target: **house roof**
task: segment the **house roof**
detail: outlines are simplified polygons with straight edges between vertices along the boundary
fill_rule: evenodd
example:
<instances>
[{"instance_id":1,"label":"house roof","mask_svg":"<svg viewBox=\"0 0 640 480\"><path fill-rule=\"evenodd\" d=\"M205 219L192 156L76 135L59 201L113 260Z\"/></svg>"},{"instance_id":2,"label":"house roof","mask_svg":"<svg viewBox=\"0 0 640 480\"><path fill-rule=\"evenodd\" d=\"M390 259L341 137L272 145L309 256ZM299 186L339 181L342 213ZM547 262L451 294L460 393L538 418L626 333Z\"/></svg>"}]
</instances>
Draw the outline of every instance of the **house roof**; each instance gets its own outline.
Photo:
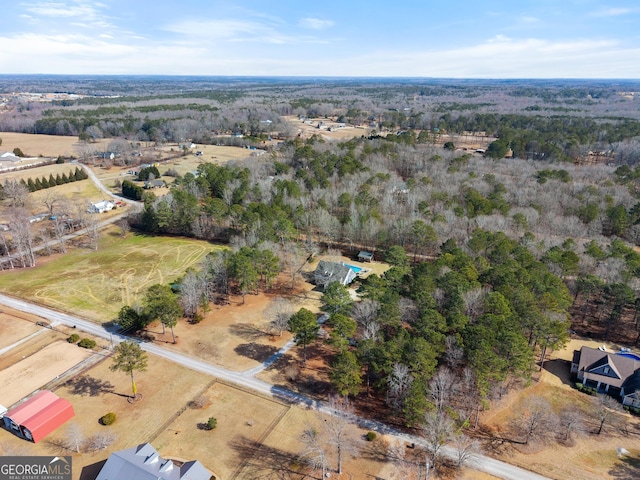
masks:
<instances>
[{"instance_id":1,"label":"house roof","mask_svg":"<svg viewBox=\"0 0 640 480\"><path fill-rule=\"evenodd\" d=\"M356 276L355 272L347 266L341 263L332 262L321 260L318 265L314 273L317 282L327 285L334 281L338 281L343 284L350 283Z\"/></svg>"},{"instance_id":2,"label":"house roof","mask_svg":"<svg viewBox=\"0 0 640 480\"><path fill-rule=\"evenodd\" d=\"M640 361L630 357L584 346L580 349L580 355L578 365L578 371L583 373L585 379L602 382L614 387L620 387L625 386L625 389L636 372L640 367Z\"/></svg>"},{"instance_id":3,"label":"house roof","mask_svg":"<svg viewBox=\"0 0 640 480\"><path fill-rule=\"evenodd\" d=\"M211 479L211 473L198 461L189 461L180 466L174 464L171 460L162 458L151 444L145 443L132 448L112 453L95 480L119 480L123 479L132 480L207 480Z\"/></svg>"},{"instance_id":4,"label":"house roof","mask_svg":"<svg viewBox=\"0 0 640 480\"><path fill-rule=\"evenodd\" d=\"M74 413L71 403L67 400L59 397L49 391L42 391L37 394L22 404L6 413L6 417L16 424L21 426L28 430L34 442L38 442L73 417Z\"/></svg>"},{"instance_id":5,"label":"house roof","mask_svg":"<svg viewBox=\"0 0 640 480\"><path fill-rule=\"evenodd\" d=\"M365 258L370 259L373 257L373 253L372 252L364 251L360 251L358 255L359 258Z\"/></svg>"}]
</instances>

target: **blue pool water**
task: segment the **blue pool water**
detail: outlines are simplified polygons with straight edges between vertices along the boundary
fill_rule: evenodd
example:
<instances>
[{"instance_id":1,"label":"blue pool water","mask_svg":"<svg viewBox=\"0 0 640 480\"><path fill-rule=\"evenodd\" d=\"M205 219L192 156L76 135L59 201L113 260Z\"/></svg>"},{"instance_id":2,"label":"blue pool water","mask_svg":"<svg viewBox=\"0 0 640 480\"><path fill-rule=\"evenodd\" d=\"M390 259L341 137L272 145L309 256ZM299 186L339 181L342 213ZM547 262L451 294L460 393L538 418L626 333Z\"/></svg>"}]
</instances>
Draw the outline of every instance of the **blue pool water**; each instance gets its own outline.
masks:
<instances>
[{"instance_id":1,"label":"blue pool water","mask_svg":"<svg viewBox=\"0 0 640 480\"><path fill-rule=\"evenodd\" d=\"M359 267L353 265L347 264L343 264L348 267L356 273L357 274L358 272L359 274L362 269L363 268Z\"/></svg>"}]
</instances>

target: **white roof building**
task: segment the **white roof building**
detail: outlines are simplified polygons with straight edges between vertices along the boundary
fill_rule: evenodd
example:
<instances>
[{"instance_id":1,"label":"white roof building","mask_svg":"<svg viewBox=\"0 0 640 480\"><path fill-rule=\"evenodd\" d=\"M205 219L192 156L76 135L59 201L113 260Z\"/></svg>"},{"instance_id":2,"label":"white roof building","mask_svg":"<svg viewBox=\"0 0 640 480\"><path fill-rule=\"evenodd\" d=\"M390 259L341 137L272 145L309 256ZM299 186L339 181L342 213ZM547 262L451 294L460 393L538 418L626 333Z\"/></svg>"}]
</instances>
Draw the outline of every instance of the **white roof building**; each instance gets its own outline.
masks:
<instances>
[{"instance_id":1,"label":"white roof building","mask_svg":"<svg viewBox=\"0 0 640 480\"><path fill-rule=\"evenodd\" d=\"M171 460L162 458L151 444L145 443L132 448L115 452L111 454L95 480L209 480L213 475L198 461L190 461L178 466Z\"/></svg>"}]
</instances>

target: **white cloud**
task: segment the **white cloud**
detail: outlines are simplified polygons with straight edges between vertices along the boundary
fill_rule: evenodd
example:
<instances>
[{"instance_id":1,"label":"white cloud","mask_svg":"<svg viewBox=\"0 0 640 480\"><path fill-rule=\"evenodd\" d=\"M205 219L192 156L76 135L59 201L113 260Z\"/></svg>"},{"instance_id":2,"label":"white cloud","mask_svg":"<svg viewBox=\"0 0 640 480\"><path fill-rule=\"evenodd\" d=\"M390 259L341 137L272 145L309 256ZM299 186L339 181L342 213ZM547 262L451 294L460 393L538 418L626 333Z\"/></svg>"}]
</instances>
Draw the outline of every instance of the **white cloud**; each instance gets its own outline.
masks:
<instances>
[{"instance_id":1,"label":"white cloud","mask_svg":"<svg viewBox=\"0 0 640 480\"><path fill-rule=\"evenodd\" d=\"M284 45L297 45L301 43L327 43L324 40L309 36L295 36L281 32L278 25L252 20L218 19L208 20L188 20L169 25L163 28L167 31L181 35L184 40L200 44L204 41L215 42L245 43L250 42L265 44Z\"/></svg>"},{"instance_id":2,"label":"white cloud","mask_svg":"<svg viewBox=\"0 0 640 480\"><path fill-rule=\"evenodd\" d=\"M99 7L103 7L105 5L99 3L75 1L71 4L60 2L41 2L33 4L22 4L26 11L39 16L59 18L62 17L92 17L96 15Z\"/></svg>"},{"instance_id":3,"label":"white cloud","mask_svg":"<svg viewBox=\"0 0 640 480\"><path fill-rule=\"evenodd\" d=\"M524 16L519 19L524 23L531 24L532 24L540 22L540 19L536 17L528 16Z\"/></svg>"},{"instance_id":4,"label":"white cloud","mask_svg":"<svg viewBox=\"0 0 640 480\"><path fill-rule=\"evenodd\" d=\"M629 8L621 7L615 8L617 7L611 7L609 8L605 8L592 13L592 16L597 17L610 17L626 15L635 13L639 10Z\"/></svg>"},{"instance_id":5,"label":"white cloud","mask_svg":"<svg viewBox=\"0 0 640 480\"><path fill-rule=\"evenodd\" d=\"M318 49L307 55L298 55L271 43L262 45L260 49L237 50L232 47L234 41L250 32L253 41L273 32L273 28L260 27L251 22L237 23L224 21L175 24L173 31L180 34L175 40L171 34L160 40L143 37L115 35L111 32L95 35L77 33L69 35L24 34L14 36L0 35L0 69L7 73L110 74L259 75L456 77L465 78L640 78L640 64L632 60L640 57L640 48L625 47L612 40L551 41L537 38L511 38L501 35L467 47L444 49L394 49L371 51L362 55L351 54L348 50ZM198 41L207 31L207 27L216 30L210 41ZM196 29L192 37L181 34Z\"/></svg>"},{"instance_id":6,"label":"white cloud","mask_svg":"<svg viewBox=\"0 0 640 480\"><path fill-rule=\"evenodd\" d=\"M330 20L325 20L314 18L307 17L300 19L299 24L301 27L314 30L322 30L330 27L334 25L334 22Z\"/></svg>"}]
</instances>

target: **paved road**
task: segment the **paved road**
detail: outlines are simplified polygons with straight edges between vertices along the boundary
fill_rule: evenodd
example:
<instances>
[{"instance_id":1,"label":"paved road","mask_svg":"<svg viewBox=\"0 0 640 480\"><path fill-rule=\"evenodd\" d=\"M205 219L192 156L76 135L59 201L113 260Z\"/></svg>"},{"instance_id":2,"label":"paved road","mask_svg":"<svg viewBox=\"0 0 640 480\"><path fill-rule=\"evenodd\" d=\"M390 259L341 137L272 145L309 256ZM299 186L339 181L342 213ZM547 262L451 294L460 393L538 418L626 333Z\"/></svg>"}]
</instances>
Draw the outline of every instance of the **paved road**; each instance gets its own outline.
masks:
<instances>
[{"instance_id":1,"label":"paved road","mask_svg":"<svg viewBox=\"0 0 640 480\"><path fill-rule=\"evenodd\" d=\"M327 414L334 413L327 405L286 389L276 386L255 378L254 375L263 370L291 347L293 342L287 343L278 353L259 366L243 372L234 372L154 344L141 342L140 344L144 350L192 369L253 390L285 399L294 403L301 404ZM130 338L106 329L102 326L81 318L8 296L0 295L0 303L12 308L40 316L55 325L61 324L72 326L98 337L111 341L115 344ZM477 455L473 460L473 468L506 480L549 480L542 476L483 455ZM380 422L360 417L352 416L351 421L367 429L394 436L406 442L424 446L424 439L401 432ZM446 447L443 451L445 455L454 456L454 450Z\"/></svg>"}]
</instances>

